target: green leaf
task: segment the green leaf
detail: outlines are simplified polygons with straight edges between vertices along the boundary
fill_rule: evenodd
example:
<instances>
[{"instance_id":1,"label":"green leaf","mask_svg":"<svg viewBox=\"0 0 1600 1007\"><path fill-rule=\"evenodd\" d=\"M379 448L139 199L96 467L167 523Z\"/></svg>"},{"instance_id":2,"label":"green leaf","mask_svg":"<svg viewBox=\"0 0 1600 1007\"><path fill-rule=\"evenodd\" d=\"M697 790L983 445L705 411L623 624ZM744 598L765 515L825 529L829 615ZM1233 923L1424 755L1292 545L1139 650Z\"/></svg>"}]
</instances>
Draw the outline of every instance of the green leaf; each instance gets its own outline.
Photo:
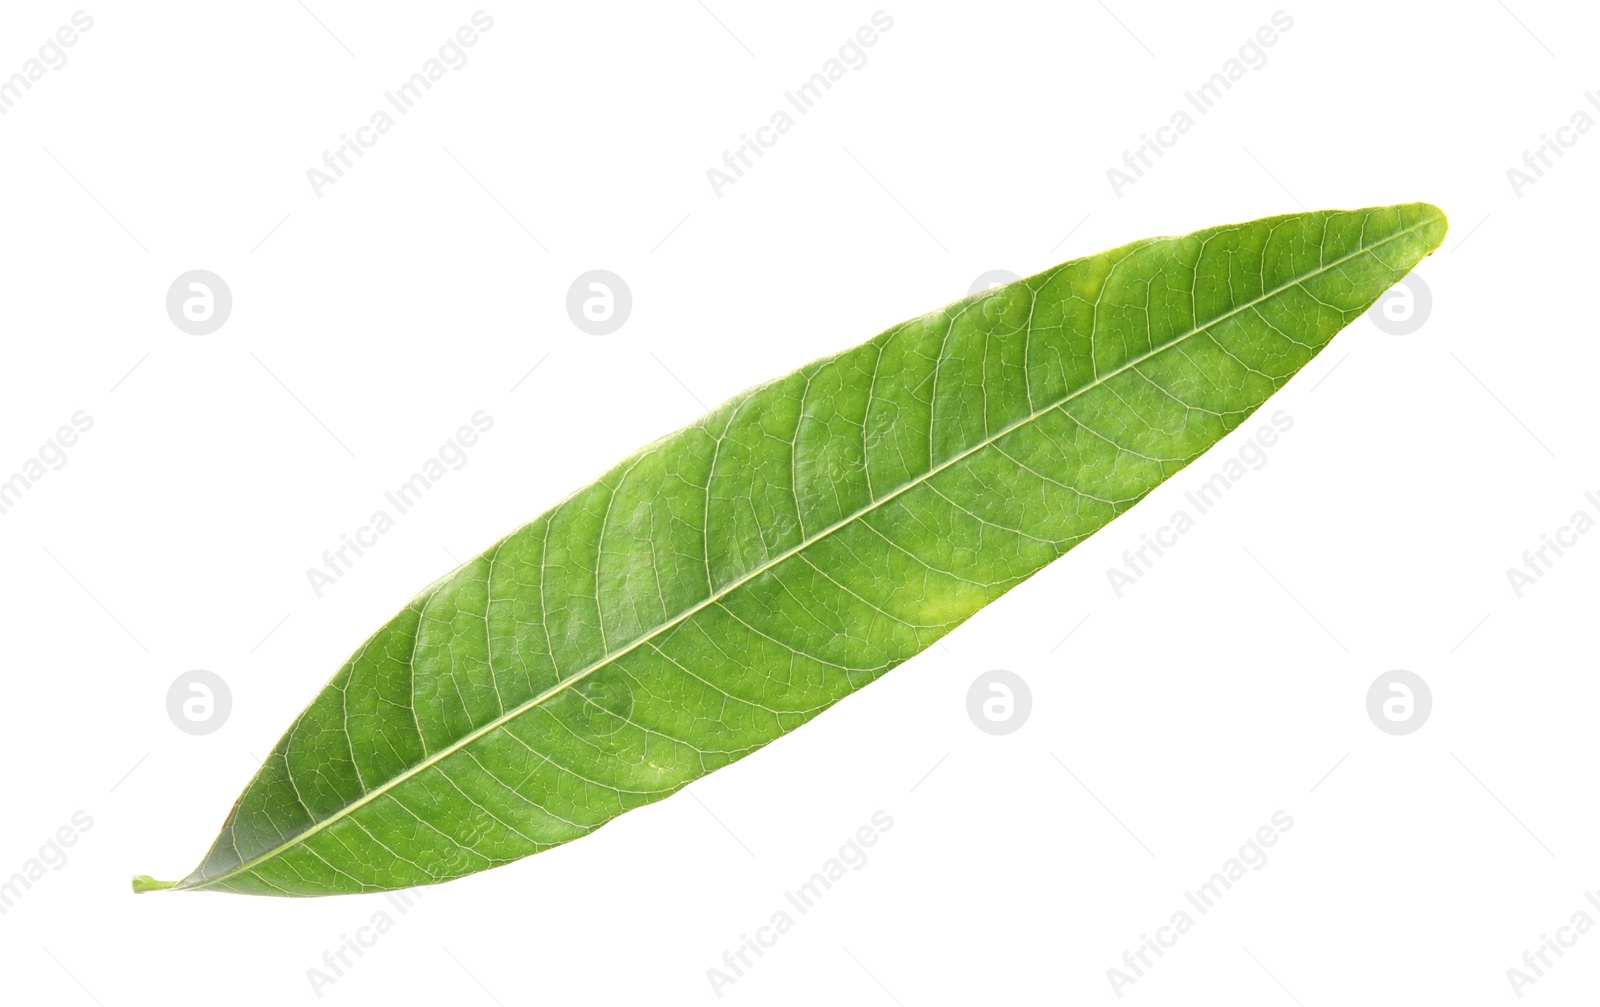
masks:
<instances>
[{"instance_id":1,"label":"green leaf","mask_svg":"<svg viewBox=\"0 0 1600 1007\"><path fill-rule=\"evenodd\" d=\"M1062 265L898 325L863 344L737 396L687 428L651 444L421 594L362 645L290 727L238 801L201 866L171 889L303 896L407 888L493 868L581 836L765 745L910 658L1115 518L1237 426L1443 239L1448 224L1435 206L1411 204L1373 209L1301 213L1138 242ZM168 887L141 876L136 891Z\"/></svg>"}]
</instances>

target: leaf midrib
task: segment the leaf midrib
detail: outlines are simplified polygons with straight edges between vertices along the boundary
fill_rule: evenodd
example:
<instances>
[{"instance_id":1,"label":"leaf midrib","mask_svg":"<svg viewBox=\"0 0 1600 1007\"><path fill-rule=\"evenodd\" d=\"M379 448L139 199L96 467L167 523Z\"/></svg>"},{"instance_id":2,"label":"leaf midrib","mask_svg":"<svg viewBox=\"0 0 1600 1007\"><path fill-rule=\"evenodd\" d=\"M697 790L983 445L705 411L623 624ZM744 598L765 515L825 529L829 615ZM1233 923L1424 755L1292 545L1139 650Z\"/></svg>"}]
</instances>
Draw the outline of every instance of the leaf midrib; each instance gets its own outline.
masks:
<instances>
[{"instance_id":1,"label":"leaf midrib","mask_svg":"<svg viewBox=\"0 0 1600 1007\"><path fill-rule=\"evenodd\" d=\"M1044 408L1036 410L845 517L733 581L671 619L561 681L544 692L502 714L397 775L277 847L188 888L195 889L209 887L245 873L305 841L469 745L529 711L728 596L732 592L818 542L1001 439L1156 356L1182 345L1185 341L1308 280L1430 225L1436 218L1430 217L1288 281L1194 328L1090 381Z\"/></svg>"}]
</instances>

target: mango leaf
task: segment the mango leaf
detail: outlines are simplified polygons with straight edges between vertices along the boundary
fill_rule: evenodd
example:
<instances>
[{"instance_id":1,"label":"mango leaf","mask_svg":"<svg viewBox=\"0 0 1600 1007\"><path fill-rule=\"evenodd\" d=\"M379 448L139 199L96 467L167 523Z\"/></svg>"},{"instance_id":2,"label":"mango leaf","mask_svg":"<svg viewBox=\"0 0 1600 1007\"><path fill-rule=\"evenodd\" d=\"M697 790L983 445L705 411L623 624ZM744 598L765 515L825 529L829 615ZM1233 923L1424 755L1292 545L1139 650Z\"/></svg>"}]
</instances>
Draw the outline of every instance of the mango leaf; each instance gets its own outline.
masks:
<instances>
[{"instance_id":1,"label":"mango leaf","mask_svg":"<svg viewBox=\"0 0 1600 1007\"><path fill-rule=\"evenodd\" d=\"M1443 239L1448 224L1433 205L1294 214L1128 244L953 303L732 399L688 427L651 444L425 591L362 645L290 727L235 805L202 865L176 884L139 877L134 887L300 896L402 889L494 868L580 837L770 743L913 656L1115 518L1234 429Z\"/></svg>"}]
</instances>

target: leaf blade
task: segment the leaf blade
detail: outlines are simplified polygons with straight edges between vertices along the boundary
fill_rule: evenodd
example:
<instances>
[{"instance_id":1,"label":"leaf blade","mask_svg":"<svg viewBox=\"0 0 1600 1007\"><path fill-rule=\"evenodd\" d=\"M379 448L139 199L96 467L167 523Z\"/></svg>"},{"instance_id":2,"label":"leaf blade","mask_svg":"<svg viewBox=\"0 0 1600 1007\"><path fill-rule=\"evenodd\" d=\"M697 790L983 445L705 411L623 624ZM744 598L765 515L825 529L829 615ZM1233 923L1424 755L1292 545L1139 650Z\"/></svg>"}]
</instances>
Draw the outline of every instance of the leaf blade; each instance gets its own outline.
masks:
<instances>
[{"instance_id":1,"label":"leaf blade","mask_svg":"<svg viewBox=\"0 0 1600 1007\"><path fill-rule=\"evenodd\" d=\"M1133 244L1075 261L896 326L866 343L738 396L689 427L647 447L419 596L354 655L293 725L235 807L205 862L175 888L303 895L413 887L500 865L582 835L764 745L896 666L1127 509L1243 420L1444 236L1444 214L1423 203L1358 211L1297 214Z\"/></svg>"}]
</instances>

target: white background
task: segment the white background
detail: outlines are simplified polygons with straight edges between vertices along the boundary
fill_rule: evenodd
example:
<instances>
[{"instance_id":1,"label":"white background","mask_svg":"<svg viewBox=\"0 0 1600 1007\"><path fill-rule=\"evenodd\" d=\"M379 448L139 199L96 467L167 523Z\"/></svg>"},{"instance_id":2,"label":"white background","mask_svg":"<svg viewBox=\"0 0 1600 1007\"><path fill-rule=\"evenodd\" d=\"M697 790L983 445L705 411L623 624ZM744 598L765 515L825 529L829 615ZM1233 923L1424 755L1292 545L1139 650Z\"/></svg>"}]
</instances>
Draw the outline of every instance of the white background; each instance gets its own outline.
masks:
<instances>
[{"instance_id":1,"label":"white background","mask_svg":"<svg viewBox=\"0 0 1600 1007\"><path fill-rule=\"evenodd\" d=\"M473 4L285 2L125 4L87 10L95 25L0 120L6 187L0 206L0 477L9 476L79 409L95 426L0 522L0 606L6 631L0 878L17 870L79 809L94 825L0 920L0 996L16 1004L296 1004L318 1000L306 971L387 904L380 896L298 901L128 892L132 873L179 878L197 862L260 757L350 650L422 587L635 449L733 393L962 295L983 271L1030 272L1137 238L1295 210L1430 200L1452 216L1444 248L1420 267L1434 306L1418 332L1395 337L1361 318L1268 405L1295 418L1270 455L1120 600L1105 575L1240 446L1238 435L938 646L789 737L588 839L429 891L320 997L328 1003L718 1003L706 974L879 808L895 823L854 871L721 996L745 1004L1116 1003L1107 972L1281 808L1294 827L1123 999L1148 1004L1512 1003L1508 970L1599 889L1594 609L1600 535L1590 534L1519 600L1504 573L1600 489L1594 441L1596 130L1518 197L1505 173L1598 89L1596 12L1545 0L1287 6L1294 27L1143 179L1116 196L1105 173L1271 18L1273 4L906 4L855 69L719 199L705 172L870 19L874 4L706 2L492 6L493 30L339 182L316 196L305 174L467 21ZM478 409L495 428L321 600L305 575ZM1368 684L1395 667L1418 672L1433 688L1432 719L1406 738L1380 733L1364 710ZM567 319L566 287L592 267L625 277L634 311L619 333L589 337ZM995 667L1028 680L1034 712L1017 734L992 738L967 720L967 687ZM233 316L209 337L180 333L163 308L173 278L202 267L232 287ZM214 735L180 733L164 708L172 679L200 667L227 680L234 712ZM77 8L26 2L0 11L0 76L16 72ZM1568 1005L1600 984L1600 936L1583 936L1523 998Z\"/></svg>"}]
</instances>

